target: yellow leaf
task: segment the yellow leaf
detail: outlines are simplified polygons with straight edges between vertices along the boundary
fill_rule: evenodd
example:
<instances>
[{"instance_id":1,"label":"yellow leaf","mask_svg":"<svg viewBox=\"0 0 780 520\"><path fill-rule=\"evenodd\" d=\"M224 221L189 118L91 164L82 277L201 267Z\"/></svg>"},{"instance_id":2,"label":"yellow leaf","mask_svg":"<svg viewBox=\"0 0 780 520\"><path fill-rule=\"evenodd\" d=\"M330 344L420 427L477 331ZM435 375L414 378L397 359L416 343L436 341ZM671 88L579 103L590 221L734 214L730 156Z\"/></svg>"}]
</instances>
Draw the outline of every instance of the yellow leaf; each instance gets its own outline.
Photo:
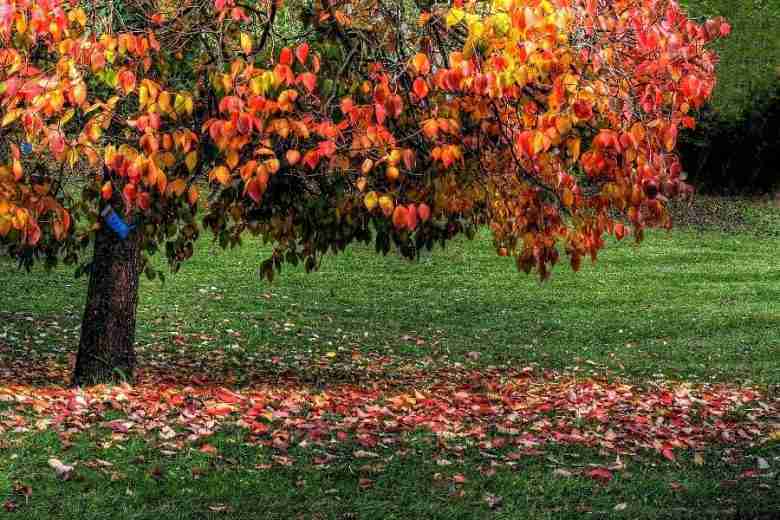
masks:
<instances>
[{"instance_id":1,"label":"yellow leaf","mask_svg":"<svg viewBox=\"0 0 780 520\"><path fill-rule=\"evenodd\" d=\"M462 9L454 8L447 13L446 19L446 23L449 28L461 22L464 18L466 13Z\"/></svg>"},{"instance_id":2,"label":"yellow leaf","mask_svg":"<svg viewBox=\"0 0 780 520\"><path fill-rule=\"evenodd\" d=\"M245 54L250 54L252 50L253 45L251 36L245 33L240 33L240 44L242 49Z\"/></svg>"},{"instance_id":3,"label":"yellow leaf","mask_svg":"<svg viewBox=\"0 0 780 520\"><path fill-rule=\"evenodd\" d=\"M213 170L209 176L211 180L215 179L223 185L227 185L230 181L230 172L227 167L223 166L218 166Z\"/></svg>"},{"instance_id":4,"label":"yellow leaf","mask_svg":"<svg viewBox=\"0 0 780 520\"><path fill-rule=\"evenodd\" d=\"M254 76L250 81L250 88L255 95L261 95L265 93L266 89L266 83L261 76Z\"/></svg>"},{"instance_id":5,"label":"yellow leaf","mask_svg":"<svg viewBox=\"0 0 780 520\"><path fill-rule=\"evenodd\" d=\"M28 26L26 16L22 13L18 13L16 20L16 29L18 33L22 34L26 32Z\"/></svg>"},{"instance_id":6,"label":"yellow leaf","mask_svg":"<svg viewBox=\"0 0 780 520\"><path fill-rule=\"evenodd\" d=\"M86 101L87 93L86 85L82 81L73 87L73 98L77 105L82 105Z\"/></svg>"},{"instance_id":7,"label":"yellow leaf","mask_svg":"<svg viewBox=\"0 0 780 520\"><path fill-rule=\"evenodd\" d=\"M541 132L538 131L534 133L532 144L533 146L533 152L535 155L538 154L544 150L546 145L545 140L545 135Z\"/></svg>"},{"instance_id":8,"label":"yellow leaf","mask_svg":"<svg viewBox=\"0 0 780 520\"><path fill-rule=\"evenodd\" d=\"M227 153L226 160L226 161L231 170L232 169L233 169L238 165L239 161L239 154L235 150L231 150Z\"/></svg>"},{"instance_id":9,"label":"yellow leaf","mask_svg":"<svg viewBox=\"0 0 780 520\"><path fill-rule=\"evenodd\" d=\"M10 111L3 117L2 122L2 126L4 127L12 123L17 119L18 119L22 112L22 109L15 109Z\"/></svg>"},{"instance_id":10,"label":"yellow leaf","mask_svg":"<svg viewBox=\"0 0 780 520\"><path fill-rule=\"evenodd\" d=\"M572 126L572 122L570 117L566 116L558 116L555 120L556 129L561 136L565 135L571 130Z\"/></svg>"},{"instance_id":11,"label":"yellow leaf","mask_svg":"<svg viewBox=\"0 0 780 520\"><path fill-rule=\"evenodd\" d=\"M367 209L371 211L377 207L379 198L375 191L371 191L365 195L364 199L364 203Z\"/></svg>"},{"instance_id":12,"label":"yellow leaf","mask_svg":"<svg viewBox=\"0 0 780 520\"><path fill-rule=\"evenodd\" d=\"M275 159L270 159L266 161L264 163L270 173L273 174L277 173L279 170L281 165L279 160L274 158Z\"/></svg>"},{"instance_id":13,"label":"yellow leaf","mask_svg":"<svg viewBox=\"0 0 780 520\"><path fill-rule=\"evenodd\" d=\"M61 126L63 126L72 119L75 114L75 109L72 108L67 111L63 115L60 119L59 124Z\"/></svg>"},{"instance_id":14,"label":"yellow leaf","mask_svg":"<svg viewBox=\"0 0 780 520\"><path fill-rule=\"evenodd\" d=\"M185 163L191 174L194 171L197 164L198 156L197 151L191 151L186 155L185 159Z\"/></svg>"},{"instance_id":15,"label":"yellow leaf","mask_svg":"<svg viewBox=\"0 0 780 520\"><path fill-rule=\"evenodd\" d=\"M186 100L184 96L182 94L178 93L177 93L174 99L174 107L175 111L181 113L185 111Z\"/></svg>"},{"instance_id":16,"label":"yellow leaf","mask_svg":"<svg viewBox=\"0 0 780 520\"><path fill-rule=\"evenodd\" d=\"M77 162L79 157L78 151L75 147L68 149L67 159L68 163L71 168L73 168Z\"/></svg>"},{"instance_id":17,"label":"yellow leaf","mask_svg":"<svg viewBox=\"0 0 780 520\"><path fill-rule=\"evenodd\" d=\"M74 21L83 27L85 27L87 22L87 16L84 10L80 7L68 12L68 16L71 21Z\"/></svg>"},{"instance_id":18,"label":"yellow leaf","mask_svg":"<svg viewBox=\"0 0 780 520\"><path fill-rule=\"evenodd\" d=\"M367 158L363 163L361 169L361 171L363 175L367 175L372 169L374 165L374 163L371 159Z\"/></svg>"},{"instance_id":19,"label":"yellow leaf","mask_svg":"<svg viewBox=\"0 0 780 520\"><path fill-rule=\"evenodd\" d=\"M581 140L579 137L574 139L569 139L567 142L567 148L570 156L574 161L578 160L579 156L580 156Z\"/></svg>"}]
</instances>

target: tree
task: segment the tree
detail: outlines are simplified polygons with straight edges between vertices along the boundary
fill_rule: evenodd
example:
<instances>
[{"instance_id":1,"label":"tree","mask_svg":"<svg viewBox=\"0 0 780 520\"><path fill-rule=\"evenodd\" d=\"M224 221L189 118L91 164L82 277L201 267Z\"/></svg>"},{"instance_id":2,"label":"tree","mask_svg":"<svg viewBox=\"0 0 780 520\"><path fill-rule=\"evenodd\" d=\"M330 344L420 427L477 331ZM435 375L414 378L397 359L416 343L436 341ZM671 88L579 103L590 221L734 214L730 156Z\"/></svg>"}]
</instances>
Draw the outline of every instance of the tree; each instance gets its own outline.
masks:
<instances>
[{"instance_id":1,"label":"tree","mask_svg":"<svg viewBox=\"0 0 780 520\"><path fill-rule=\"evenodd\" d=\"M451 5L431 1L323 0L319 1L149 0L86 2L75 0L0 0L0 85L5 163L0 169L0 247L27 268L35 262L76 264L91 276L74 383L90 384L132 377L135 313L140 272L156 277L147 257L163 249L174 271L191 255L202 226L209 229L222 247L238 246L244 233L258 235L276 246L261 271L270 279L286 262L316 269L324 253L340 251L355 241L374 242L378 252L398 251L408 257L485 223L491 228L498 254L514 256L520 269L547 277L563 251L576 270L585 256L595 259L607 236L642 238L645 227L671 225L664 203L687 190L675 151L678 129L696 125L692 114L713 92L717 59L708 44L731 31L724 19L692 22L674 0L454 0Z\"/></svg>"}]
</instances>

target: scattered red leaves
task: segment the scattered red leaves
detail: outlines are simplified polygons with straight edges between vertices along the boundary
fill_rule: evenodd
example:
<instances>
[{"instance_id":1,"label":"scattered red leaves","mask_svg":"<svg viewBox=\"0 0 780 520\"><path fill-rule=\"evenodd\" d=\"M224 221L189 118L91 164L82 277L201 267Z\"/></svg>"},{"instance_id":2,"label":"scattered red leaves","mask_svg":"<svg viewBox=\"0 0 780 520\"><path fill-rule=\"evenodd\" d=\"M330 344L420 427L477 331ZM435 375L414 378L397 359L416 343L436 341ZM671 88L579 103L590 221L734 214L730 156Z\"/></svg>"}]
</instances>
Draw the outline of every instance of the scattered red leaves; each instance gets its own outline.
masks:
<instances>
[{"instance_id":1,"label":"scattered red leaves","mask_svg":"<svg viewBox=\"0 0 780 520\"><path fill-rule=\"evenodd\" d=\"M100 386L88 389L10 384L0 386L0 400L12 405L0 413L0 432L54 429L65 435L97 426L108 429L117 441L131 435L154 436L176 448L197 441L202 452L213 453L217 449L200 441L226 425L246 428L248 442L266 445L280 452L278 463L288 465L295 461L283 455L292 444L305 446L357 442L362 458L373 458L373 448L400 443L406 433L425 429L442 439L472 439L484 453L508 447L506 460L540 453L548 443L588 446L612 453L628 454L650 449L673 462L676 450L699 450L709 444L751 442L766 436L772 416L777 418L780 406L753 389L724 385L655 384L651 387L634 386L624 382L575 378L521 369L470 369L452 366L428 371L404 366L404 381L390 379L378 357L372 362L374 372L355 370L364 380L316 385L289 374L234 389L210 383L207 376L191 376L189 381L164 382L159 374L142 373L136 386ZM611 479L611 471L597 467L585 474L604 483ZM121 411L123 418L105 421L108 411ZM737 406L744 414L729 414Z\"/></svg>"}]
</instances>

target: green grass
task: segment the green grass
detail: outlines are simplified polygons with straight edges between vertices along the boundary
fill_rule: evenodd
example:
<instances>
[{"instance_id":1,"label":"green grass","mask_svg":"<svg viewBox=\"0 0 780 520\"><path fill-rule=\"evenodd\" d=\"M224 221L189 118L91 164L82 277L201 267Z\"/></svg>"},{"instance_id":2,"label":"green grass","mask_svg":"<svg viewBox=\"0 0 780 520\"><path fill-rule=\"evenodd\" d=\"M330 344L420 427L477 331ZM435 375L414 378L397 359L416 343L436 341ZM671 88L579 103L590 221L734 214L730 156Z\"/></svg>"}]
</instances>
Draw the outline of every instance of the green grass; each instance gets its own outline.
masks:
<instances>
[{"instance_id":1,"label":"green grass","mask_svg":"<svg viewBox=\"0 0 780 520\"><path fill-rule=\"evenodd\" d=\"M307 276L298 269L287 269L272 286L260 280L256 271L267 250L254 243L225 253L203 240L194 259L165 283L143 281L137 333L142 366L173 359L163 352L181 352L175 359L196 361L186 368L221 377L226 385L240 385L276 357L304 368L327 352L375 351L406 362L525 366L630 379L646 385L657 379L753 384L766 388L780 383L780 241L779 210L748 207L740 232L678 230L653 233L639 249L631 243L611 244L596 266L587 265L578 275L561 265L548 283L517 273L510 261L494 256L488 236L457 242L414 263L356 248L341 256L327 258L319 272ZM556 469L574 470L615 463L615 455L575 447L550 447L543 455L521 457L514 466L491 471L488 458L473 444L444 448L425 435L413 438L402 452L379 448L380 460L351 458L355 446L333 447L345 456L326 469L310 463L317 450L290 448L296 465L266 467L275 453L267 447L247 444L242 431L223 431L207 440L219 449L216 456L200 453L195 445L165 456L158 441L135 438L113 442L110 432L99 427L70 437L48 431L0 436L0 503L11 499L18 507L8 518L507 518L578 518L582 516L628 518L770 518L780 511L778 478L739 478L763 457L778 475L780 446L776 443L730 449L711 447L700 467L683 450L674 464L650 453L622 460L628 467L605 486L581 475L563 476ZM7 263L0 263L0 370L11 363L55 365L76 347L86 283L65 270L25 275ZM52 456L78 464L73 480L60 481L46 462ZM14 407L0 400L0 423L5 420ZM492 510L485 499L488 494L502 498L501 505ZM450 477L460 472L467 483L455 485ZM759 235L745 230L758 223L765 228ZM445 467L435 462L443 456L454 463ZM33 488L29 499L21 493L24 485ZM91 463L97 459L111 463L110 468ZM371 479L371 486L361 487L361 479Z\"/></svg>"},{"instance_id":2,"label":"green grass","mask_svg":"<svg viewBox=\"0 0 780 520\"><path fill-rule=\"evenodd\" d=\"M691 16L700 17L725 16L733 26L732 36L717 43L716 47L721 57L718 73L719 82L713 102L716 108L728 115L735 116L745 109L749 109L753 91L765 89L778 81L780 62L780 38L776 35L780 24L780 3L775 0L684 0L680 3L688 6Z\"/></svg>"},{"instance_id":3,"label":"green grass","mask_svg":"<svg viewBox=\"0 0 780 520\"><path fill-rule=\"evenodd\" d=\"M567 449L549 450L545 457L525 457L512 468L490 472L483 459L470 452L449 466L439 466L432 446L422 442L412 451L401 455L386 450L379 462L354 460L317 470L305 460L292 467L275 466L272 470L257 468L270 460L266 449L246 445L240 433L225 432L210 440L222 452L217 458L189 449L170 456L161 456L158 449L141 441L125 442L121 449L97 449L95 437L79 436L64 454L69 459L82 461L73 479L62 483L45 464L49 456L63 457L60 443L54 434L39 434L10 449L19 457L0 463L0 467L34 489L27 505L21 505L12 518L265 518L269 519L314 518L354 519L467 518L526 519L600 517L656 519L705 518L771 518L770 513L780 511L780 497L772 479L738 479L744 468L755 468L755 455L772 461L778 449L754 450L734 464L720 460L721 452L705 453L705 465L698 466L687 460L675 465L649 460L628 460L626 469L605 485L581 476L561 476L555 469L575 470L594 462L615 463L591 451ZM487 494L502 498L500 506L492 510L486 500ZM467 478L463 485L453 484L451 477L458 472ZM111 467L96 466L97 459L111 463ZM360 479L373 480L370 487L361 486ZM627 506L621 511L614 508L621 503Z\"/></svg>"},{"instance_id":4,"label":"green grass","mask_svg":"<svg viewBox=\"0 0 780 520\"><path fill-rule=\"evenodd\" d=\"M647 378L662 373L664 378L768 383L780 381L777 355L780 349L780 276L777 253L780 248L780 235L683 231L655 232L639 248L631 241L610 245L595 266L585 263L580 274L561 264L548 283L517 273L510 259L497 257L486 234L473 242L462 240L428 254L415 264L394 256L382 257L365 248L354 248L337 257L326 257L320 271L309 275L289 266L273 285L261 280L256 270L269 251L253 243L232 251L224 251L203 239L193 259L165 283L143 280L140 299L138 335L139 345L176 348L175 335L185 335L191 348L206 351L236 344L234 358L307 355L356 347L414 357L433 357L461 361L468 352L480 351L483 364L532 363L555 369L598 366L616 370L626 377ZM74 351L87 280L74 280L70 269L27 276L8 263L1 263L0 276L4 289L1 330L6 342ZM768 229L780 229L776 210L747 214L748 218L758 220ZM41 318L49 324L38 331ZM420 347L411 338L425 340Z\"/></svg>"}]
</instances>

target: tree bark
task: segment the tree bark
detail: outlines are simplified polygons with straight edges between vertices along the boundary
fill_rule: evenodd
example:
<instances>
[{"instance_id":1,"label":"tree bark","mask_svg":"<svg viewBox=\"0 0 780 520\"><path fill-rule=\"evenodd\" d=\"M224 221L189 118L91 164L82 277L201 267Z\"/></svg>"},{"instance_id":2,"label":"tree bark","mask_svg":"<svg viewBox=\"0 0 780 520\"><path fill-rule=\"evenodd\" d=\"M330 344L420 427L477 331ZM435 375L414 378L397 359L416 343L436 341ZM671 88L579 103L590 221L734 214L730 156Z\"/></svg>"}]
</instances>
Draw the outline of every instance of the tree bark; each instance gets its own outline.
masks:
<instances>
[{"instance_id":1,"label":"tree bark","mask_svg":"<svg viewBox=\"0 0 780 520\"><path fill-rule=\"evenodd\" d=\"M141 265L140 242L138 233L133 232L123 241L105 223L98 232L95 239L93 260L90 272L88 294L82 323L80 340L73 380L74 386L86 386L132 380L135 361L134 347L139 280Z\"/></svg>"}]
</instances>

